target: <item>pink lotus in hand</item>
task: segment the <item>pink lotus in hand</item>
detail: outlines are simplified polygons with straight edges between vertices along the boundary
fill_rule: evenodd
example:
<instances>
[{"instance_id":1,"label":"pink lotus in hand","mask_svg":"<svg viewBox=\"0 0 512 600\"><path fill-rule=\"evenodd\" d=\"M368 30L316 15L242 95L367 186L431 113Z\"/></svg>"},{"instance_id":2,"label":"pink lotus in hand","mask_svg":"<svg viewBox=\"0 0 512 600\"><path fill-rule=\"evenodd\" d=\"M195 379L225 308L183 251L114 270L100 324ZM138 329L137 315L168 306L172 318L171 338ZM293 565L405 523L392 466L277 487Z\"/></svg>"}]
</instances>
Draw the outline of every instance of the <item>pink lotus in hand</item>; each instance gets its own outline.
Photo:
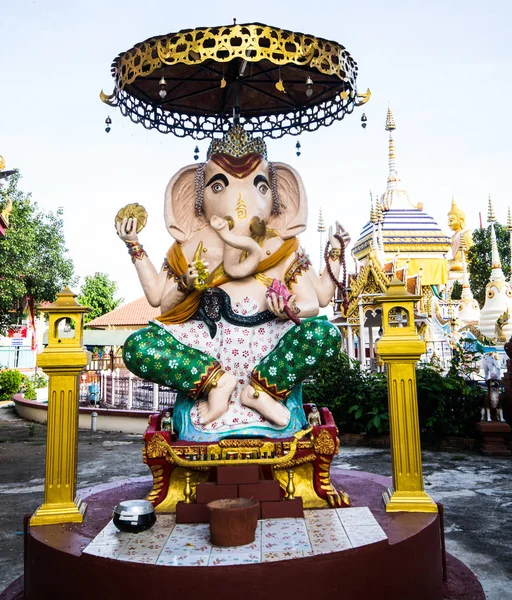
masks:
<instances>
[{"instance_id":1,"label":"pink lotus in hand","mask_svg":"<svg viewBox=\"0 0 512 600\"><path fill-rule=\"evenodd\" d=\"M300 325L302 321L293 312L291 308L288 304L289 299L292 295L289 291L285 284L276 278L272 282L272 283L267 290L266 295L269 299L272 295L277 298L281 297L284 303L283 310L285 313L295 324Z\"/></svg>"}]
</instances>

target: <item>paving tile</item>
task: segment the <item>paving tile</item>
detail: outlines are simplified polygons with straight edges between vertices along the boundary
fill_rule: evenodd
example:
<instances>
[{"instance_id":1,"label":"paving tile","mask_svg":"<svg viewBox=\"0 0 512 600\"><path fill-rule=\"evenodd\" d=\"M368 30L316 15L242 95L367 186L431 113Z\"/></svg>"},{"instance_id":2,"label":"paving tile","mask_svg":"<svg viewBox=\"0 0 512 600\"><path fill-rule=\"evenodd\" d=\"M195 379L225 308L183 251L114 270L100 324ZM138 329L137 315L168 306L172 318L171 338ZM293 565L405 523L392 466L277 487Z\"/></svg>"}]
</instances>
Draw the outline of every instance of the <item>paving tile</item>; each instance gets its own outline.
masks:
<instances>
[{"instance_id":1,"label":"paving tile","mask_svg":"<svg viewBox=\"0 0 512 600\"><path fill-rule=\"evenodd\" d=\"M261 562L274 562L293 559L298 558L303 558L303 551L282 551L280 552L266 552L262 553L261 558Z\"/></svg>"},{"instance_id":2,"label":"paving tile","mask_svg":"<svg viewBox=\"0 0 512 600\"><path fill-rule=\"evenodd\" d=\"M231 554L244 553L252 553L261 551L261 537L256 537L254 542L249 544L234 547L230 547L212 546L212 554L219 555Z\"/></svg>"},{"instance_id":3,"label":"paving tile","mask_svg":"<svg viewBox=\"0 0 512 600\"><path fill-rule=\"evenodd\" d=\"M357 526L345 526L345 530L353 547L357 547L387 539L386 534L378 524L377 525Z\"/></svg>"},{"instance_id":4,"label":"paving tile","mask_svg":"<svg viewBox=\"0 0 512 600\"><path fill-rule=\"evenodd\" d=\"M304 519L270 519L262 521L261 548L263 552L298 551L311 551L311 547Z\"/></svg>"},{"instance_id":5,"label":"paving tile","mask_svg":"<svg viewBox=\"0 0 512 600\"><path fill-rule=\"evenodd\" d=\"M158 558L155 564L165 566L208 566L209 553L201 554L162 554Z\"/></svg>"},{"instance_id":6,"label":"paving tile","mask_svg":"<svg viewBox=\"0 0 512 600\"><path fill-rule=\"evenodd\" d=\"M105 544L97 543L92 543L84 549L84 553L105 558L116 559L118 556L124 549L128 542L127 540L118 540L118 543L103 543Z\"/></svg>"},{"instance_id":7,"label":"paving tile","mask_svg":"<svg viewBox=\"0 0 512 600\"><path fill-rule=\"evenodd\" d=\"M161 555L166 554L166 555L177 554L208 554L211 552L212 548L211 544L207 541L203 540L198 540L176 539L169 538L166 543L161 552Z\"/></svg>"},{"instance_id":8,"label":"paving tile","mask_svg":"<svg viewBox=\"0 0 512 600\"><path fill-rule=\"evenodd\" d=\"M260 552L232 553L222 554L216 553L215 555L213 550L209 560L208 566L219 566L243 564L259 563L261 558Z\"/></svg>"},{"instance_id":9,"label":"paving tile","mask_svg":"<svg viewBox=\"0 0 512 600\"><path fill-rule=\"evenodd\" d=\"M340 520L343 525L358 525L362 526L367 525L373 525L377 523L373 515L368 507L350 507L346 508L336 509L336 512Z\"/></svg>"}]
</instances>

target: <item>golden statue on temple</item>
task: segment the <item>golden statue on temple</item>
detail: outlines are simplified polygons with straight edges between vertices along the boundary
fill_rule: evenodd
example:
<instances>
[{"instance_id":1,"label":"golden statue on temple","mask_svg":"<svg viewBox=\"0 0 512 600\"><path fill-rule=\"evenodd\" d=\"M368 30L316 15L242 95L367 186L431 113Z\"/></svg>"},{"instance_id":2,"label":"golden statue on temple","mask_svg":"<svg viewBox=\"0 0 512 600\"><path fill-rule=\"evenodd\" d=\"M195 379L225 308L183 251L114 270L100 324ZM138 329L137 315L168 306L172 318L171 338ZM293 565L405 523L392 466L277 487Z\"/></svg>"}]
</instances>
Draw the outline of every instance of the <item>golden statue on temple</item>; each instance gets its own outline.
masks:
<instances>
[{"instance_id":1,"label":"golden statue on temple","mask_svg":"<svg viewBox=\"0 0 512 600\"><path fill-rule=\"evenodd\" d=\"M449 272L463 272L462 253L467 253L468 249L472 246L473 242L470 230L465 227L465 213L456 204L452 196L452 201L451 208L448 214L448 225L453 232L452 239L452 257L449 261Z\"/></svg>"}]
</instances>

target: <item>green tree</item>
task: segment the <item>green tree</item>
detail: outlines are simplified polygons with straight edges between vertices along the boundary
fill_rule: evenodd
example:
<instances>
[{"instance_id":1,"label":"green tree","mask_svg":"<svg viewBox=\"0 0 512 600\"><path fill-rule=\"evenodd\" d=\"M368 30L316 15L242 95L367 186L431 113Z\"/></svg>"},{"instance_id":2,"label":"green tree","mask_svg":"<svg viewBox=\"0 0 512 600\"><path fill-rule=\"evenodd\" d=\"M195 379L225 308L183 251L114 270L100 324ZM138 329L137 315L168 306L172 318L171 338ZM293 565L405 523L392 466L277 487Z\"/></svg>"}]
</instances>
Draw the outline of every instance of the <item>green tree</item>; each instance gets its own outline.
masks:
<instances>
[{"instance_id":1,"label":"green tree","mask_svg":"<svg viewBox=\"0 0 512 600\"><path fill-rule=\"evenodd\" d=\"M29 195L17 188L20 177L18 173L10 177L8 184L0 188L0 211L4 208L10 199L12 203L12 211L9 217L9 224L4 238L0 238L0 333L5 333L9 326L21 322L26 296L33 298L35 304L45 301L54 301L57 293L72 281L73 273L73 262L67 255L63 231L63 211L60 207L56 213L42 211Z\"/></svg>"},{"instance_id":2,"label":"green tree","mask_svg":"<svg viewBox=\"0 0 512 600\"><path fill-rule=\"evenodd\" d=\"M470 284L472 292L475 298L479 303L480 307L483 307L485 300L485 289L491 274L491 242L490 225L489 227L476 229L473 233L473 239L474 243L468 252ZM495 223L495 229L498 249L504 273L507 274L510 272L510 237L506 227L498 223Z\"/></svg>"},{"instance_id":3,"label":"green tree","mask_svg":"<svg viewBox=\"0 0 512 600\"><path fill-rule=\"evenodd\" d=\"M457 279L452 286L451 295L451 300L460 300L462 296L462 289L463 291L462 285Z\"/></svg>"},{"instance_id":4,"label":"green tree","mask_svg":"<svg viewBox=\"0 0 512 600\"><path fill-rule=\"evenodd\" d=\"M113 310L118 307L123 300L122 298L115 299L117 288L117 283L111 280L107 274L97 272L92 276L86 276L77 299L79 303L90 308L90 312L84 315L84 322L86 323Z\"/></svg>"}]
</instances>

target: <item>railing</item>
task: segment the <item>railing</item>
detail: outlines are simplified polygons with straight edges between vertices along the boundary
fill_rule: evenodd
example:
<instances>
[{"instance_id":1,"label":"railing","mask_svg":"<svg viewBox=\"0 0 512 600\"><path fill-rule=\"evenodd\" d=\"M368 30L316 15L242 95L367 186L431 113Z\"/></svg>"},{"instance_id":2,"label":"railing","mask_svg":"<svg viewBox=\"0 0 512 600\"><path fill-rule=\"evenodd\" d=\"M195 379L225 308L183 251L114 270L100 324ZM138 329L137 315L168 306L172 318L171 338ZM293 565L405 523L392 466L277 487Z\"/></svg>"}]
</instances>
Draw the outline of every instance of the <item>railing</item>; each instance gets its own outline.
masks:
<instances>
[{"instance_id":1,"label":"railing","mask_svg":"<svg viewBox=\"0 0 512 600\"><path fill-rule=\"evenodd\" d=\"M169 387L163 386L140 379L128 372L104 370L99 372L83 372L80 388L80 403L84 405L96 405L102 407L129 410L138 410L159 412L174 405L178 393Z\"/></svg>"}]
</instances>

